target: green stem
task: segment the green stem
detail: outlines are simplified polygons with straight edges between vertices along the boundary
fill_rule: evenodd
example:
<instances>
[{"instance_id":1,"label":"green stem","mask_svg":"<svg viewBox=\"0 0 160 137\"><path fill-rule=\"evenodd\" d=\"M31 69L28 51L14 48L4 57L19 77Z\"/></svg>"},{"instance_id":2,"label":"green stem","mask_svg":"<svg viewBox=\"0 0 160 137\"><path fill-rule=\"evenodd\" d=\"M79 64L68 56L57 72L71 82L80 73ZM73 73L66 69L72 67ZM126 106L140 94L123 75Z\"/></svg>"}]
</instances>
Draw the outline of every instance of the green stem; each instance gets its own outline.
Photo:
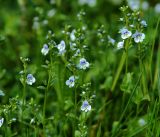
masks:
<instances>
[{"instance_id":1,"label":"green stem","mask_svg":"<svg viewBox=\"0 0 160 137\"><path fill-rule=\"evenodd\" d=\"M43 107L43 127L45 127L45 119L46 115L45 117L46 109L47 95L47 94L49 90L50 83L51 79L51 75L52 62L52 57L50 52L50 59L51 63L50 64L51 66L48 67L50 67L48 71L48 79L47 86L45 90L44 102Z\"/></svg>"},{"instance_id":2,"label":"green stem","mask_svg":"<svg viewBox=\"0 0 160 137\"><path fill-rule=\"evenodd\" d=\"M156 38L156 34L157 34L160 21L160 17L159 16L155 30L153 44L152 42L151 51L150 62L149 63L150 65L149 69L150 67L150 72L151 82L152 84L152 66L153 56L155 43Z\"/></svg>"},{"instance_id":3,"label":"green stem","mask_svg":"<svg viewBox=\"0 0 160 137\"><path fill-rule=\"evenodd\" d=\"M139 63L140 71L142 74L141 83L140 83L142 91L144 95L145 99L150 100L148 93L148 88L147 87L145 74L145 70L141 57L141 44L138 44L138 50L140 54L139 57Z\"/></svg>"},{"instance_id":4,"label":"green stem","mask_svg":"<svg viewBox=\"0 0 160 137\"><path fill-rule=\"evenodd\" d=\"M119 123L116 127L114 132L111 137L115 137L117 132L119 131L120 127L120 125L119 125L122 121L127 110L129 106L129 104L130 104L133 97L135 93L139 83L141 79L142 73L141 73L137 82L134 89L133 90L129 99L126 105L126 106L123 111L120 117L119 122Z\"/></svg>"},{"instance_id":5,"label":"green stem","mask_svg":"<svg viewBox=\"0 0 160 137\"><path fill-rule=\"evenodd\" d=\"M24 75L23 80L24 78L23 83L23 97L22 95L23 102L23 106L22 104L24 110L24 108L26 97L26 82L27 70L27 66L25 62L24 63L23 65L24 69Z\"/></svg>"},{"instance_id":6,"label":"green stem","mask_svg":"<svg viewBox=\"0 0 160 137\"><path fill-rule=\"evenodd\" d=\"M119 62L119 66L117 70L116 75L111 88L111 91L114 91L116 85L121 72L125 62L126 58L126 52L123 52L120 63Z\"/></svg>"},{"instance_id":7,"label":"green stem","mask_svg":"<svg viewBox=\"0 0 160 137\"><path fill-rule=\"evenodd\" d=\"M128 52L129 40L127 38L125 46L126 58L126 75L128 71Z\"/></svg>"}]
</instances>

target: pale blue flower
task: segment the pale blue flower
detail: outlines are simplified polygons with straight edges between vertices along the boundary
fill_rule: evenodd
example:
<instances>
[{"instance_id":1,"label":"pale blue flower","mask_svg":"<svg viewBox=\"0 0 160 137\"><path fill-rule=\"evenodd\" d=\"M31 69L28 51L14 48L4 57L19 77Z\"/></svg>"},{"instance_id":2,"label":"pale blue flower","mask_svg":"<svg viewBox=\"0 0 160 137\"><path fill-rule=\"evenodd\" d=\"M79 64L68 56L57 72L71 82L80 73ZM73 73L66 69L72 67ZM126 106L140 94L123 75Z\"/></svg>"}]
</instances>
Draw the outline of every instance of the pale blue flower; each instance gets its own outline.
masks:
<instances>
[{"instance_id":1,"label":"pale blue flower","mask_svg":"<svg viewBox=\"0 0 160 137\"><path fill-rule=\"evenodd\" d=\"M141 126L145 126L146 125L146 121L142 118L141 117L138 121L139 125Z\"/></svg>"},{"instance_id":2,"label":"pale blue flower","mask_svg":"<svg viewBox=\"0 0 160 137\"><path fill-rule=\"evenodd\" d=\"M140 0L127 0L129 8L130 7L134 12L134 10L138 10L140 7Z\"/></svg>"},{"instance_id":3,"label":"pale blue flower","mask_svg":"<svg viewBox=\"0 0 160 137\"><path fill-rule=\"evenodd\" d=\"M90 6L90 7L94 7L96 4L96 0L79 0L79 4L82 5L86 4Z\"/></svg>"},{"instance_id":4,"label":"pale blue flower","mask_svg":"<svg viewBox=\"0 0 160 137\"><path fill-rule=\"evenodd\" d=\"M55 9L52 9L48 11L47 15L50 19L51 18L55 15L56 11Z\"/></svg>"},{"instance_id":5,"label":"pale blue flower","mask_svg":"<svg viewBox=\"0 0 160 137\"><path fill-rule=\"evenodd\" d=\"M143 1L142 4L142 8L144 11L148 10L149 6L149 3L147 1Z\"/></svg>"},{"instance_id":6,"label":"pale blue flower","mask_svg":"<svg viewBox=\"0 0 160 137\"><path fill-rule=\"evenodd\" d=\"M76 77L73 76L69 77L70 78L66 81L66 85L70 87L68 88L74 87L75 83L75 78Z\"/></svg>"},{"instance_id":7,"label":"pale blue flower","mask_svg":"<svg viewBox=\"0 0 160 137\"><path fill-rule=\"evenodd\" d=\"M124 41L120 41L122 42L118 42L117 47L117 49L119 49L123 48L124 44Z\"/></svg>"},{"instance_id":8,"label":"pale blue flower","mask_svg":"<svg viewBox=\"0 0 160 137\"><path fill-rule=\"evenodd\" d=\"M0 91L0 96L5 96L4 92L1 90Z\"/></svg>"},{"instance_id":9,"label":"pale blue flower","mask_svg":"<svg viewBox=\"0 0 160 137\"><path fill-rule=\"evenodd\" d=\"M74 51L75 49L76 51L76 43L74 43L70 42L70 49Z\"/></svg>"},{"instance_id":10,"label":"pale blue flower","mask_svg":"<svg viewBox=\"0 0 160 137\"><path fill-rule=\"evenodd\" d=\"M108 35L108 39L109 43L111 43L113 46L115 44L115 40Z\"/></svg>"},{"instance_id":11,"label":"pale blue flower","mask_svg":"<svg viewBox=\"0 0 160 137\"><path fill-rule=\"evenodd\" d=\"M66 44L65 46L65 41L62 40L57 46L58 51L59 49L59 54L61 55L65 53L67 51L65 50Z\"/></svg>"},{"instance_id":12,"label":"pale blue flower","mask_svg":"<svg viewBox=\"0 0 160 137\"><path fill-rule=\"evenodd\" d=\"M121 33L121 37L122 39L126 39L130 37L132 34L132 32L125 28L121 28L123 29L120 29L119 33Z\"/></svg>"},{"instance_id":13,"label":"pale blue flower","mask_svg":"<svg viewBox=\"0 0 160 137\"><path fill-rule=\"evenodd\" d=\"M77 49L75 55L74 53L74 57L75 57L79 56L81 52L80 53L80 49Z\"/></svg>"},{"instance_id":14,"label":"pale blue flower","mask_svg":"<svg viewBox=\"0 0 160 137\"><path fill-rule=\"evenodd\" d=\"M139 23L144 27L147 27L147 24L145 20L143 20Z\"/></svg>"},{"instance_id":15,"label":"pale blue flower","mask_svg":"<svg viewBox=\"0 0 160 137\"><path fill-rule=\"evenodd\" d=\"M134 40L136 43L140 43L143 42L144 38L145 40L145 34L137 31L132 35L132 38L134 38Z\"/></svg>"},{"instance_id":16,"label":"pale blue flower","mask_svg":"<svg viewBox=\"0 0 160 137\"><path fill-rule=\"evenodd\" d=\"M0 121L0 128L3 124L4 120L4 118L1 118Z\"/></svg>"},{"instance_id":17,"label":"pale blue flower","mask_svg":"<svg viewBox=\"0 0 160 137\"><path fill-rule=\"evenodd\" d=\"M84 100L81 107L81 111L82 111L86 112L91 111L91 106L86 99L85 102Z\"/></svg>"},{"instance_id":18,"label":"pale blue flower","mask_svg":"<svg viewBox=\"0 0 160 137\"><path fill-rule=\"evenodd\" d=\"M160 3L157 3L155 6L155 12L158 14L160 14Z\"/></svg>"},{"instance_id":19,"label":"pale blue flower","mask_svg":"<svg viewBox=\"0 0 160 137\"><path fill-rule=\"evenodd\" d=\"M27 77L26 81L28 85L31 85L36 82L36 81L35 77L31 74L28 74Z\"/></svg>"},{"instance_id":20,"label":"pale blue flower","mask_svg":"<svg viewBox=\"0 0 160 137\"><path fill-rule=\"evenodd\" d=\"M72 30L71 35L70 33L70 37L71 41L75 41L76 39L76 38L75 34L76 30Z\"/></svg>"},{"instance_id":21,"label":"pale blue flower","mask_svg":"<svg viewBox=\"0 0 160 137\"><path fill-rule=\"evenodd\" d=\"M85 58L81 58L78 66L79 66L79 68L84 70L88 68L89 68L90 65L89 62L87 62Z\"/></svg>"},{"instance_id":22,"label":"pale blue flower","mask_svg":"<svg viewBox=\"0 0 160 137\"><path fill-rule=\"evenodd\" d=\"M45 56L48 54L49 50L49 48L47 44L44 44L42 50L41 48L41 53Z\"/></svg>"}]
</instances>

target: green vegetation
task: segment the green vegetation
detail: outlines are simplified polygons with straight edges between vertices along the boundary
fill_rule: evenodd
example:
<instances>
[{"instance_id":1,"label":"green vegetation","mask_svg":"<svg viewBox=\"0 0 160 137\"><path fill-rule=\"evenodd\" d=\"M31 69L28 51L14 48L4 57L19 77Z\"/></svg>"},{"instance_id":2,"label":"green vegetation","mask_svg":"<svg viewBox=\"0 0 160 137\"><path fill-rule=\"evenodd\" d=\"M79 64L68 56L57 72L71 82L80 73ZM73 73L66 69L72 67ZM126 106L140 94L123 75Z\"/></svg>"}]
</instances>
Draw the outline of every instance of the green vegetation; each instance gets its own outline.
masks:
<instances>
[{"instance_id":1,"label":"green vegetation","mask_svg":"<svg viewBox=\"0 0 160 137\"><path fill-rule=\"evenodd\" d=\"M128 0L126 1L120 0L22 0L0 0L0 99L0 137L160 137L160 35L160 4L155 0Z\"/></svg>"}]
</instances>

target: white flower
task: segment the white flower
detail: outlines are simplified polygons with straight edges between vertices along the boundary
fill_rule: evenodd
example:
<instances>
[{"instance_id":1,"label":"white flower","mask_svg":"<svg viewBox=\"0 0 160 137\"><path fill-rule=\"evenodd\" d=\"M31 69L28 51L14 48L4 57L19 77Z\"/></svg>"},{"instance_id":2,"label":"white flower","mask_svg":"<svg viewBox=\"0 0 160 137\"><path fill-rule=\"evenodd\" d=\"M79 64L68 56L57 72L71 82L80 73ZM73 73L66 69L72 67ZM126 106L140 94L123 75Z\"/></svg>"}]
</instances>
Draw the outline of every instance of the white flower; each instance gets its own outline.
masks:
<instances>
[{"instance_id":1,"label":"white flower","mask_svg":"<svg viewBox=\"0 0 160 137\"><path fill-rule=\"evenodd\" d=\"M145 20L143 20L139 23L144 27L147 27L147 24Z\"/></svg>"},{"instance_id":2,"label":"white flower","mask_svg":"<svg viewBox=\"0 0 160 137\"><path fill-rule=\"evenodd\" d=\"M88 63L85 58L81 58L79 64L79 68L84 70L89 67L90 63L89 65L89 61Z\"/></svg>"},{"instance_id":3,"label":"white flower","mask_svg":"<svg viewBox=\"0 0 160 137\"><path fill-rule=\"evenodd\" d=\"M121 37L122 39L126 39L130 37L132 35L131 31L127 30L129 29L123 28L121 29L120 29L119 33L121 33Z\"/></svg>"},{"instance_id":4,"label":"white flower","mask_svg":"<svg viewBox=\"0 0 160 137\"><path fill-rule=\"evenodd\" d=\"M50 4L55 4L56 2L56 0L50 0Z\"/></svg>"},{"instance_id":5,"label":"white flower","mask_svg":"<svg viewBox=\"0 0 160 137\"><path fill-rule=\"evenodd\" d=\"M74 57L75 57L79 56L81 52L80 53L80 49L77 49L75 55L74 53Z\"/></svg>"},{"instance_id":6,"label":"white flower","mask_svg":"<svg viewBox=\"0 0 160 137\"><path fill-rule=\"evenodd\" d=\"M96 0L79 0L79 4L82 5L86 4L90 6L90 7L94 7L96 4Z\"/></svg>"},{"instance_id":7,"label":"white flower","mask_svg":"<svg viewBox=\"0 0 160 137\"><path fill-rule=\"evenodd\" d=\"M118 42L117 47L117 49L119 49L123 48L124 44L124 41L120 41L122 42Z\"/></svg>"},{"instance_id":8,"label":"white flower","mask_svg":"<svg viewBox=\"0 0 160 137\"><path fill-rule=\"evenodd\" d=\"M81 111L87 112L91 110L91 106L86 99L85 102L84 100L81 107Z\"/></svg>"},{"instance_id":9,"label":"white flower","mask_svg":"<svg viewBox=\"0 0 160 137\"><path fill-rule=\"evenodd\" d=\"M76 30L73 30L70 35L70 37L71 41L75 41L76 37L75 34Z\"/></svg>"},{"instance_id":10,"label":"white flower","mask_svg":"<svg viewBox=\"0 0 160 137\"><path fill-rule=\"evenodd\" d=\"M142 8L144 11L148 10L149 6L149 3L147 1L143 1L142 4Z\"/></svg>"},{"instance_id":11,"label":"white flower","mask_svg":"<svg viewBox=\"0 0 160 137\"><path fill-rule=\"evenodd\" d=\"M57 45L57 49L59 50L59 54L61 55L65 53L66 52L65 48L66 46L64 41L63 40L60 42L61 43Z\"/></svg>"},{"instance_id":12,"label":"white flower","mask_svg":"<svg viewBox=\"0 0 160 137\"><path fill-rule=\"evenodd\" d=\"M124 21L124 18L119 18L119 21Z\"/></svg>"},{"instance_id":13,"label":"white flower","mask_svg":"<svg viewBox=\"0 0 160 137\"><path fill-rule=\"evenodd\" d=\"M44 26L48 24L48 20L43 20L42 23Z\"/></svg>"},{"instance_id":14,"label":"white flower","mask_svg":"<svg viewBox=\"0 0 160 137\"><path fill-rule=\"evenodd\" d=\"M44 44L42 50L41 48L41 53L45 56L48 54L49 50L49 48L47 44Z\"/></svg>"},{"instance_id":15,"label":"white flower","mask_svg":"<svg viewBox=\"0 0 160 137\"><path fill-rule=\"evenodd\" d=\"M35 123L35 119L33 117L30 121L30 125L31 124Z\"/></svg>"},{"instance_id":16,"label":"white flower","mask_svg":"<svg viewBox=\"0 0 160 137\"><path fill-rule=\"evenodd\" d=\"M33 18L33 23L32 27L34 30L38 30L40 28L39 17L37 17L37 16Z\"/></svg>"},{"instance_id":17,"label":"white flower","mask_svg":"<svg viewBox=\"0 0 160 137\"><path fill-rule=\"evenodd\" d=\"M4 92L1 90L0 91L0 96L5 96Z\"/></svg>"},{"instance_id":18,"label":"white flower","mask_svg":"<svg viewBox=\"0 0 160 137\"><path fill-rule=\"evenodd\" d=\"M15 122L17 119L16 118L12 118L11 121Z\"/></svg>"},{"instance_id":19,"label":"white flower","mask_svg":"<svg viewBox=\"0 0 160 137\"><path fill-rule=\"evenodd\" d=\"M1 118L0 121L0 128L3 124L4 120L4 118Z\"/></svg>"},{"instance_id":20,"label":"white flower","mask_svg":"<svg viewBox=\"0 0 160 137\"><path fill-rule=\"evenodd\" d=\"M55 15L56 11L55 9L52 9L48 11L47 16L51 18L52 17Z\"/></svg>"},{"instance_id":21,"label":"white flower","mask_svg":"<svg viewBox=\"0 0 160 137\"><path fill-rule=\"evenodd\" d=\"M74 51L75 49L76 51L76 43L74 43L70 42L70 49Z\"/></svg>"},{"instance_id":22,"label":"white flower","mask_svg":"<svg viewBox=\"0 0 160 137\"><path fill-rule=\"evenodd\" d=\"M32 74L28 74L27 76L27 80L26 81L28 85L33 85L31 84L35 83L36 79L35 78Z\"/></svg>"},{"instance_id":23,"label":"white flower","mask_svg":"<svg viewBox=\"0 0 160 137\"><path fill-rule=\"evenodd\" d=\"M160 14L160 3L157 3L155 7L155 12L158 14Z\"/></svg>"},{"instance_id":24,"label":"white flower","mask_svg":"<svg viewBox=\"0 0 160 137\"><path fill-rule=\"evenodd\" d=\"M130 28L134 28L134 25L132 24L128 26L132 27Z\"/></svg>"},{"instance_id":25,"label":"white flower","mask_svg":"<svg viewBox=\"0 0 160 137\"><path fill-rule=\"evenodd\" d=\"M136 43L143 42L143 41L145 38L145 34L143 33L141 33L137 31L131 36L135 39L134 40Z\"/></svg>"},{"instance_id":26,"label":"white flower","mask_svg":"<svg viewBox=\"0 0 160 137\"><path fill-rule=\"evenodd\" d=\"M133 10L138 10L140 7L140 0L127 0L128 4L129 7Z\"/></svg>"},{"instance_id":27,"label":"white flower","mask_svg":"<svg viewBox=\"0 0 160 137\"><path fill-rule=\"evenodd\" d=\"M108 39L109 43L111 43L113 46L115 44L115 40L108 35Z\"/></svg>"},{"instance_id":28,"label":"white flower","mask_svg":"<svg viewBox=\"0 0 160 137\"><path fill-rule=\"evenodd\" d=\"M141 117L138 121L139 125L142 126L146 125L146 121L142 118Z\"/></svg>"},{"instance_id":29,"label":"white flower","mask_svg":"<svg viewBox=\"0 0 160 137\"><path fill-rule=\"evenodd\" d=\"M75 83L75 78L76 77L73 76L69 77L70 78L66 81L66 85L70 87L68 88L74 87Z\"/></svg>"}]
</instances>

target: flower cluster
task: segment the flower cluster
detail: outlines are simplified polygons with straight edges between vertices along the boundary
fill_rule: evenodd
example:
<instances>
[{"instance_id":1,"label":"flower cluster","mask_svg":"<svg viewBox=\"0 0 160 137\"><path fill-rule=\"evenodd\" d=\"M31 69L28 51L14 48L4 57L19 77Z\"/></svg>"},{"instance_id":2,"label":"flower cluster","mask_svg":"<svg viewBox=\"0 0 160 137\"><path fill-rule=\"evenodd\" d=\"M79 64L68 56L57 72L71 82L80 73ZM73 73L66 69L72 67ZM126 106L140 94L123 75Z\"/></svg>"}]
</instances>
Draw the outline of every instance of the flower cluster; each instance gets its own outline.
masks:
<instances>
[{"instance_id":1,"label":"flower cluster","mask_svg":"<svg viewBox=\"0 0 160 137\"><path fill-rule=\"evenodd\" d=\"M128 7L126 6L120 8L121 10L124 14L124 18L120 18L119 21L123 22L125 25L125 27L122 27L119 31L120 35L121 33L121 38L122 40L117 43L117 49L120 49L124 47L124 44L127 39L130 39L127 41L131 42L129 44L133 41L131 41L131 37L135 43L141 43L143 42L145 38L145 34L143 33L143 29L147 27L147 22L144 20L142 20L138 17L140 16L140 12L139 11L135 11L132 13L128 13ZM135 6L134 8L136 9L136 5L138 4L135 4L140 2L137 0L133 2L129 1L128 2L133 6Z\"/></svg>"}]
</instances>

